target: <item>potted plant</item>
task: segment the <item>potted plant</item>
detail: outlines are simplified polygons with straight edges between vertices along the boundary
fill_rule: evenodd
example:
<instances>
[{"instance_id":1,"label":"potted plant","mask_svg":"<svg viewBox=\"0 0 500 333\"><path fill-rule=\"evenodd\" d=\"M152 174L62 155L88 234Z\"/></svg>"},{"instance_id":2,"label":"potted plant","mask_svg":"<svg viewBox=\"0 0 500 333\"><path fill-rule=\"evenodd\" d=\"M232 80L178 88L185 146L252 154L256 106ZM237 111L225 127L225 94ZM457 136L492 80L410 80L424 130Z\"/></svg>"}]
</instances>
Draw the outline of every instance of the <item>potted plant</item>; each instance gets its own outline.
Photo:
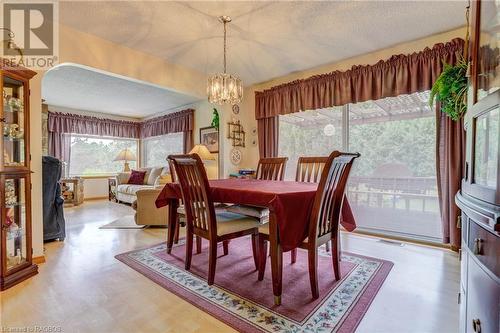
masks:
<instances>
[{"instance_id":1,"label":"potted plant","mask_svg":"<svg viewBox=\"0 0 500 333\"><path fill-rule=\"evenodd\" d=\"M455 65L444 64L443 72L442 72L433 85L430 94L429 105L432 107L435 100L441 102L441 110L455 121L459 120L466 113L467 103L467 79L466 75L467 71L467 63L462 59Z\"/></svg>"}]
</instances>

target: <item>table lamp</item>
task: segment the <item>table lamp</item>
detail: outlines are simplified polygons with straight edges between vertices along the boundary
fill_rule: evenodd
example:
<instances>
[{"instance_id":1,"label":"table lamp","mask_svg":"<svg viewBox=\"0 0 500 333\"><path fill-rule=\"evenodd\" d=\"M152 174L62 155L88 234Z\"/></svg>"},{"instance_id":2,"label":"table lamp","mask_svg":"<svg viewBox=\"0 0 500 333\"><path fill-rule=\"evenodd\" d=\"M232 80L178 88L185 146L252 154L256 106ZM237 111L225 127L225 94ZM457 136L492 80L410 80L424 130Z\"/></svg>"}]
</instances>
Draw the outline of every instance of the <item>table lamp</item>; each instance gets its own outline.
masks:
<instances>
[{"instance_id":1,"label":"table lamp","mask_svg":"<svg viewBox=\"0 0 500 333\"><path fill-rule=\"evenodd\" d=\"M195 154L199 155L200 159L203 160L216 160L215 156L211 153L210 152L206 146L201 144L198 144L193 147L193 149L188 153L191 154Z\"/></svg>"},{"instance_id":2,"label":"table lamp","mask_svg":"<svg viewBox=\"0 0 500 333\"><path fill-rule=\"evenodd\" d=\"M132 161L137 159L135 155L129 148L124 148L126 149L121 150L118 155L114 160L115 161L124 161L124 172L126 172L130 171L129 165L128 161Z\"/></svg>"}]
</instances>

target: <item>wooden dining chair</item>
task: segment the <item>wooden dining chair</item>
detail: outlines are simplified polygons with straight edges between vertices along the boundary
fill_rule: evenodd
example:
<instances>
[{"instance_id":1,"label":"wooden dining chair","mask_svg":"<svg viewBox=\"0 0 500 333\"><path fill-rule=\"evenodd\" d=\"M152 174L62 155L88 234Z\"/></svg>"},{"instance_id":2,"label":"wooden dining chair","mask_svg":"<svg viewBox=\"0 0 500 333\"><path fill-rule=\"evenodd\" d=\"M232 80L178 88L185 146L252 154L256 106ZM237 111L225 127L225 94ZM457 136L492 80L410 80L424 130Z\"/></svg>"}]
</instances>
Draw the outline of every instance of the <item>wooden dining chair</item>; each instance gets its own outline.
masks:
<instances>
[{"instance_id":1,"label":"wooden dining chair","mask_svg":"<svg viewBox=\"0 0 500 333\"><path fill-rule=\"evenodd\" d=\"M288 158L286 157L278 157L274 158L262 158L259 160L256 172L256 179L261 180L271 180L280 181L284 180L286 165Z\"/></svg>"},{"instance_id":2,"label":"wooden dining chair","mask_svg":"<svg viewBox=\"0 0 500 333\"><path fill-rule=\"evenodd\" d=\"M214 282L217 256L217 243L248 235L257 237L259 221L257 219L242 215L228 212L220 212L216 213L213 201L211 196L209 184L206 172L200 157L196 154L190 154L186 155L171 155L168 157L173 163L180 185L187 218L185 267L188 271L191 265L193 241L193 235L209 240L209 255L208 284L212 285ZM252 242L252 246L257 246L258 242ZM258 254L258 249L254 249L253 252Z\"/></svg>"},{"instance_id":3,"label":"wooden dining chair","mask_svg":"<svg viewBox=\"0 0 500 333\"><path fill-rule=\"evenodd\" d=\"M324 167L328 160L328 156L324 156L316 157L308 156L306 157L299 157L297 164L295 181L302 182L319 183ZM291 252L291 263L296 263L297 250L293 249ZM327 253L329 251L329 241L325 245Z\"/></svg>"},{"instance_id":4,"label":"wooden dining chair","mask_svg":"<svg viewBox=\"0 0 500 333\"><path fill-rule=\"evenodd\" d=\"M335 280L340 280L339 256L339 226L341 210L348 177L354 160L361 155L358 153L343 153L336 150L330 154L322 172L315 198L309 221L308 237L302 243L299 247L308 250L308 260L311 290L314 299L319 298L319 293L317 275L317 248L330 240L332 244L332 258ZM268 225L263 225L259 227L259 268L258 279L262 280L264 275L267 255L267 247L265 243L269 238L269 229Z\"/></svg>"}]
</instances>

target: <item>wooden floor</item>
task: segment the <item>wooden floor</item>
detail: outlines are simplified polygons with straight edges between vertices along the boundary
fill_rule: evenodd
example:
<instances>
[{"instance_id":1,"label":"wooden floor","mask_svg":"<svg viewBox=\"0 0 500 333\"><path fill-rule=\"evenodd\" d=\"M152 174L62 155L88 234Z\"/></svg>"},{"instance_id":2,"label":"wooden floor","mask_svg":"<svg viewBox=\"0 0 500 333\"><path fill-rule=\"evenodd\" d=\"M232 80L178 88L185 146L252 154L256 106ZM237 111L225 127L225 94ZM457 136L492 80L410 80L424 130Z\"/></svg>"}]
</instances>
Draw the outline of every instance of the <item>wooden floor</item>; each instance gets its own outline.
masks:
<instances>
[{"instance_id":1,"label":"wooden floor","mask_svg":"<svg viewBox=\"0 0 500 333\"><path fill-rule=\"evenodd\" d=\"M102 230L97 227L133 212L131 207L103 201L89 201L78 207L66 209L67 237L65 241L45 244L47 263L40 265L40 273L35 277L0 294L1 301L0 328L13 327L51 326L60 327L63 332L233 332L231 328L162 288L115 259L113 255L160 242L166 238L166 229L122 230ZM393 333L410 332L421 333L428 332L453 333L458 331L458 314L457 295L459 288L459 262L456 254L446 250L407 244L401 246L388 243L373 238L343 233L342 238L342 248L348 251L393 261L395 265L356 332L376 332Z\"/></svg>"}]
</instances>

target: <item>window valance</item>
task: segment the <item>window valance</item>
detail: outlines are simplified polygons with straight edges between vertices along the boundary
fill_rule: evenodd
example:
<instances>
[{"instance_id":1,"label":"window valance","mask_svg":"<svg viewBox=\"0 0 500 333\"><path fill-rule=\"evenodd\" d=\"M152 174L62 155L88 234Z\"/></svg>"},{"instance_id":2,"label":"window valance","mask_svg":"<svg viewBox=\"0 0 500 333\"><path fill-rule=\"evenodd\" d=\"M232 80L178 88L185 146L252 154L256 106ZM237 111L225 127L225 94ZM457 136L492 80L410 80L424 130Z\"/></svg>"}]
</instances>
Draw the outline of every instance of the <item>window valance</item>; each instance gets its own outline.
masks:
<instances>
[{"instance_id":1,"label":"window valance","mask_svg":"<svg viewBox=\"0 0 500 333\"><path fill-rule=\"evenodd\" d=\"M182 111L181 111L150 119L145 121L141 125L141 138L163 135L171 133L184 132L189 132L193 130L194 126L194 109L187 109Z\"/></svg>"},{"instance_id":2,"label":"window valance","mask_svg":"<svg viewBox=\"0 0 500 333\"><path fill-rule=\"evenodd\" d=\"M255 93L256 120L307 110L311 110L360 102L413 93L419 91L430 90L436 79L442 71L443 63L455 63L462 53L464 45L464 39L456 38L444 44L440 43L416 53L405 55L395 55L387 60L382 60L374 65L353 66L349 71L337 71L291 82L270 88L270 89Z\"/></svg>"},{"instance_id":3,"label":"window valance","mask_svg":"<svg viewBox=\"0 0 500 333\"><path fill-rule=\"evenodd\" d=\"M67 134L71 133L76 134L92 135L118 137L129 138L139 138L141 123L137 122L116 120L73 114L69 114L54 112L48 112L48 131L51 132L63 134Z\"/></svg>"}]
</instances>

